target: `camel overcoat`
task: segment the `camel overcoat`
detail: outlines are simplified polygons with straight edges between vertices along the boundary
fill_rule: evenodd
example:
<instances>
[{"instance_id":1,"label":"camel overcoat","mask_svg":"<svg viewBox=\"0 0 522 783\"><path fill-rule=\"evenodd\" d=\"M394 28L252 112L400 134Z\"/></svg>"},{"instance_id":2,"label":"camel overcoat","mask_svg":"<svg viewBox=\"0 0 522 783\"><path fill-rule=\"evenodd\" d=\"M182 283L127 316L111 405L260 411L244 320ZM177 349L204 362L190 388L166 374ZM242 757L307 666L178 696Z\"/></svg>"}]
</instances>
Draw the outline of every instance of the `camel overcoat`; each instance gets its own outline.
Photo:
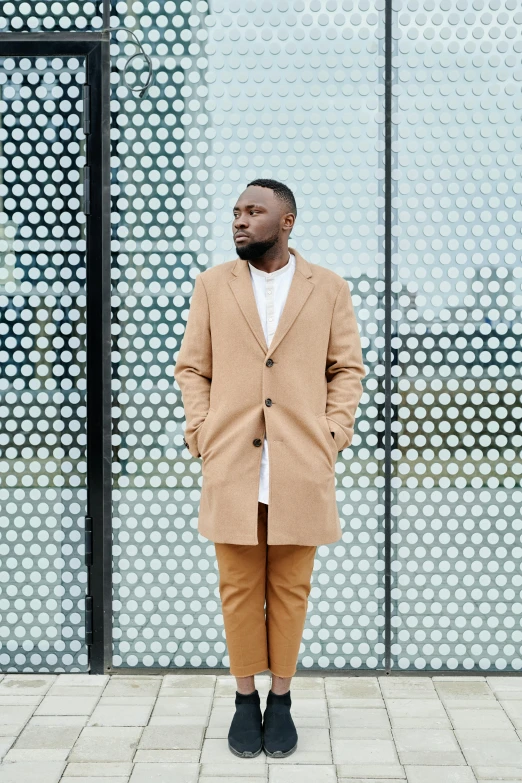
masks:
<instances>
[{"instance_id":1,"label":"camel overcoat","mask_svg":"<svg viewBox=\"0 0 522 783\"><path fill-rule=\"evenodd\" d=\"M268 544L324 545L338 541L342 535L335 494L335 465L338 452L352 444L356 412L363 391L361 380L365 376L360 337L347 281L333 271L305 260L294 248L288 248L297 261L287 297L271 345L267 346L253 290L248 261L238 258L207 269L196 277L185 330L173 373L181 392L185 413L185 444L193 458L202 458L202 483L198 525L199 533L213 542L257 545L258 496L263 437L267 434L269 462L269 485Z\"/></svg>"}]
</instances>

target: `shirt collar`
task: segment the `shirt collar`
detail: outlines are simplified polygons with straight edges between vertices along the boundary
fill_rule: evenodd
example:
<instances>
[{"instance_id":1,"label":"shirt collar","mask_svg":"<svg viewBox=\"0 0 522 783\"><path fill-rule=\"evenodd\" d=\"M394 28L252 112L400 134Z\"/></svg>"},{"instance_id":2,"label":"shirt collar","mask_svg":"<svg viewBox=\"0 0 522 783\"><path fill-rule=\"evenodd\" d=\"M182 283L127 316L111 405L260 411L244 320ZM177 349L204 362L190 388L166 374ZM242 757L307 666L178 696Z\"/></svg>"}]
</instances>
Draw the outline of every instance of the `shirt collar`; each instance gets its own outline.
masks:
<instances>
[{"instance_id":1,"label":"shirt collar","mask_svg":"<svg viewBox=\"0 0 522 783\"><path fill-rule=\"evenodd\" d=\"M254 274L264 278L268 280L272 280L275 277L287 272L295 261L294 256L289 252L289 258L287 263L282 267L278 269L271 273L268 273L263 270L258 269L249 262L250 271Z\"/></svg>"}]
</instances>

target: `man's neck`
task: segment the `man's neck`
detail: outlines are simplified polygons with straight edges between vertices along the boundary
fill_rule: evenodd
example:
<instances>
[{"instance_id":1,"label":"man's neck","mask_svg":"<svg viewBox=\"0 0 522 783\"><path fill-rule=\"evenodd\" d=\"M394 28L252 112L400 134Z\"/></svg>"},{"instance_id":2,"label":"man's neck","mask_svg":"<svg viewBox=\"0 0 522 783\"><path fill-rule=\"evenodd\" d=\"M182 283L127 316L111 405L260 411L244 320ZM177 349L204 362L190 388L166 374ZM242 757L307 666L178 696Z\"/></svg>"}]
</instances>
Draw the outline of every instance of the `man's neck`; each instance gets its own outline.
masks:
<instances>
[{"instance_id":1,"label":"man's neck","mask_svg":"<svg viewBox=\"0 0 522 783\"><path fill-rule=\"evenodd\" d=\"M272 259L262 262L258 260L254 261L250 260L249 263L255 268L268 274L272 273L285 266L289 263L291 259L291 255L288 249L286 251L286 255L282 254L285 259L282 263L279 259Z\"/></svg>"}]
</instances>

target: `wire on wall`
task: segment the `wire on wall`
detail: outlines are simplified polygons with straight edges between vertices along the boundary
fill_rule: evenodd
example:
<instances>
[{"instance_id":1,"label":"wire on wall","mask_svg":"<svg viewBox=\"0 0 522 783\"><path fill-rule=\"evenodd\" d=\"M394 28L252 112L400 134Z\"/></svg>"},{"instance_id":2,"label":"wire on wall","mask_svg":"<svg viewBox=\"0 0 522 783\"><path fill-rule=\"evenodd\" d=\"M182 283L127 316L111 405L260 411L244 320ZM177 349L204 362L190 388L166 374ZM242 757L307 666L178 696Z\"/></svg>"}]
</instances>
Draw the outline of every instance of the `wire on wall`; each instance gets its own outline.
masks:
<instances>
[{"instance_id":1,"label":"wire on wall","mask_svg":"<svg viewBox=\"0 0 522 783\"><path fill-rule=\"evenodd\" d=\"M132 36L134 40L130 41L140 50L128 58L123 69L123 80L125 81L126 72L133 60L138 57L143 57L147 63L148 71L148 75L147 80L144 85L135 86L133 87L128 84L126 85L131 92L139 91L138 97L141 98L146 94L153 81L153 76L152 61L148 54L144 50L141 44L134 34L134 32L126 27L118 25L118 26L108 28L109 33L118 30L123 30Z\"/></svg>"}]
</instances>

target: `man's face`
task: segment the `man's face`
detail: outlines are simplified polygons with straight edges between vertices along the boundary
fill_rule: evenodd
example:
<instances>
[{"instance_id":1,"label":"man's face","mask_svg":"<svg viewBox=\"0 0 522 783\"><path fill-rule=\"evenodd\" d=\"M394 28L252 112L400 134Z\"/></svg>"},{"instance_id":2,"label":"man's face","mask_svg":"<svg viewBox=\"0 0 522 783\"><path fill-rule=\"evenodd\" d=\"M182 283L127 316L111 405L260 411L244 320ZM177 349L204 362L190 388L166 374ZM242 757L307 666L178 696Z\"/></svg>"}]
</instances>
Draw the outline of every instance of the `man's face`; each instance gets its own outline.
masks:
<instances>
[{"instance_id":1,"label":"man's face","mask_svg":"<svg viewBox=\"0 0 522 783\"><path fill-rule=\"evenodd\" d=\"M262 257L277 243L282 239L284 234L288 229L287 221L281 201L275 195L273 190L259 186L249 186L241 195L235 205L233 211L234 216L232 226L233 236L237 254L241 259L254 260Z\"/></svg>"}]
</instances>

